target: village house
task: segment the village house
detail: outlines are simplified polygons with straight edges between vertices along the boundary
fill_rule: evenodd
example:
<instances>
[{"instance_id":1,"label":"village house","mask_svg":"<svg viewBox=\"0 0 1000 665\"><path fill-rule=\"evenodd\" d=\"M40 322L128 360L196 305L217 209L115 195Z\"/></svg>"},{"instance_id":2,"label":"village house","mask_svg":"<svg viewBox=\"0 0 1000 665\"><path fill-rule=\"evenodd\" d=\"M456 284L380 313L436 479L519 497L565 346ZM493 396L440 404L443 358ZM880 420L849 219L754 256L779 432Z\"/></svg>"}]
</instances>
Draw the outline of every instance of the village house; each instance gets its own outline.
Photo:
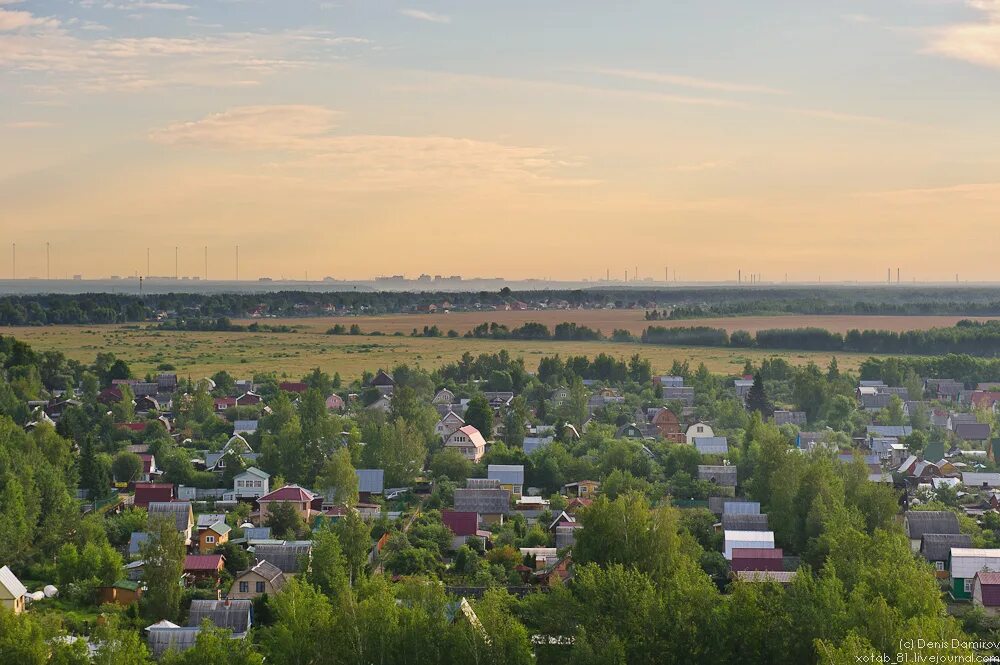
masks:
<instances>
[{"instance_id":1,"label":"village house","mask_svg":"<svg viewBox=\"0 0 1000 665\"><path fill-rule=\"evenodd\" d=\"M469 538L477 538L485 542L490 537L490 532L479 529L479 515L474 512L466 512L446 509L441 511L441 522L453 533L452 549L457 549L468 542Z\"/></svg>"},{"instance_id":2,"label":"village house","mask_svg":"<svg viewBox=\"0 0 1000 665\"><path fill-rule=\"evenodd\" d=\"M209 581L213 582L217 586L219 583L224 566L224 557L220 554L200 554L196 555L186 555L184 563L184 574L194 583Z\"/></svg>"},{"instance_id":3,"label":"village house","mask_svg":"<svg viewBox=\"0 0 1000 665\"><path fill-rule=\"evenodd\" d=\"M486 442L479 430L471 425L464 425L455 431L445 439L444 446L458 450L465 458L475 463L479 462L485 454L486 448Z\"/></svg>"},{"instance_id":4,"label":"village house","mask_svg":"<svg viewBox=\"0 0 1000 665\"><path fill-rule=\"evenodd\" d=\"M458 488L454 490L454 510L461 512L476 512L482 524L502 523L504 518L510 511L511 495L509 491L502 488L498 480L468 478L466 488Z\"/></svg>"},{"instance_id":5,"label":"village house","mask_svg":"<svg viewBox=\"0 0 1000 665\"><path fill-rule=\"evenodd\" d=\"M222 520L214 523L198 531L198 551L202 554L209 554L214 551L217 547L224 545L229 539L229 535L231 528Z\"/></svg>"},{"instance_id":6,"label":"village house","mask_svg":"<svg viewBox=\"0 0 1000 665\"><path fill-rule=\"evenodd\" d=\"M783 571L783 550L779 548L764 548L740 547L732 550L732 559L730 563L731 570L735 573L742 571Z\"/></svg>"},{"instance_id":7,"label":"village house","mask_svg":"<svg viewBox=\"0 0 1000 665\"><path fill-rule=\"evenodd\" d=\"M195 522L191 503L186 501L175 501L173 502L150 502L147 507L148 519L151 522L157 519L165 519L173 523L184 538L186 546L192 544L192 533Z\"/></svg>"},{"instance_id":8,"label":"village house","mask_svg":"<svg viewBox=\"0 0 1000 665\"><path fill-rule=\"evenodd\" d=\"M968 442L977 443L985 443L990 440L991 434L991 429L989 424L983 424L974 422L968 423L959 423L955 426L954 433L957 439Z\"/></svg>"},{"instance_id":9,"label":"village house","mask_svg":"<svg viewBox=\"0 0 1000 665\"><path fill-rule=\"evenodd\" d=\"M229 492L225 497L227 500L234 501L252 499L263 497L269 493L269 481L270 475L263 471L255 467L250 467L243 472L235 476L233 480L233 490L230 496Z\"/></svg>"},{"instance_id":10,"label":"village house","mask_svg":"<svg viewBox=\"0 0 1000 665\"><path fill-rule=\"evenodd\" d=\"M658 436L668 441L678 443L683 442L685 438L681 430L680 423L676 415L669 408L657 408L649 410L648 415L649 421L656 429Z\"/></svg>"},{"instance_id":11,"label":"village house","mask_svg":"<svg viewBox=\"0 0 1000 665\"><path fill-rule=\"evenodd\" d=\"M694 445L694 438L709 438L715 436L714 431L711 426L706 423L699 421L688 427L685 435L687 444Z\"/></svg>"},{"instance_id":12,"label":"village house","mask_svg":"<svg viewBox=\"0 0 1000 665\"><path fill-rule=\"evenodd\" d=\"M600 487L600 482L591 480L580 480L580 481L569 483L563 486L562 490L567 496L584 498L588 498L596 495Z\"/></svg>"},{"instance_id":13,"label":"village house","mask_svg":"<svg viewBox=\"0 0 1000 665\"><path fill-rule=\"evenodd\" d=\"M807 423L806 413L802 411L798 411L776 410L773 415L773 421L775 425L779 426L787 424L794 425L798 427L804 427Z\"/></svg>"},{"instance_id":14,"label":"village house","mask_svg":"<svg viewBox=\"0 0 1000 665\"><path fill-rule=\"evenodd\" d=\"M435 431L442 441L446 441L450 435L460 428L465 425L464 419L453 411L449 410L435 425Z\"/></svg>"},{"instance_id":15,"label":"village house","mask_svg":"<svg viewBox=\"0 0 1000 665\"><path fill-rule=\"evenodd\" d=\"M119 580L110 585L98 587L97 591L99 604L116 604L122 606L127 606L140 602L143 591L141 584L137 582L128 580Z\"/></svg>"},{"instance_id":16,"label":"village house","mask_svg":"<svg viewBox=\"0 0 1000 665\"><path fill-rule=\"evenodd\" d=\"M698 465L698 480L706 481L722 487L731 487L735 488L737 485L737 467L729 465Z\"/></svg>"},{"instance_id":17,"label":"village house","mask_svg":"<svg viewBox=\"0 0 1000 665\"><path fill-rule=\"evenodd\" d=\"M437 392L432 399L432 405L450 405L455 403L455 396L453 392L445 388L443 388Z\"/></svg>"},{"instance_id":18,"label":"village house","mask_svg":"<svg viewBox=\"0 0 1000 665\"><path fill-rule=\"evenodd\" d=\"M254 599L265 593L270 596L280 591L286 583L286 578L281 569L265 560L261 560L254 563L252 567L237 574L229 591L227 597L234 600L241 599Z\"/></svg>"},{"instance_id":19,"label":"village house","mask_svg":"<svg viewBox=\"0 0 1000 665\"><path fill-rule=\"evenodd\" d=\"M949 569L951 577L949 590L952 597L957 600L967 600L972 597L974 580L977 573L981 571L990 572L1000 571L1000 549L951 548Z\"/></svg>"},{"instance_id":20,"label":"village house","mask_svg":"<svg viewBox=\"0 0 1000 665\"><path fill-rule=\"evenodd\" d=\"M769 531L768 519L768 515L759 513L755 514L723 513L721 523L722 530L727 531Z\"/></svg>"},{"instance_id":21,"label":"village house","mask_svg":"<svg viewBox=\"0 0 1000 665\"><path fill-rule=\"evenodd\" d=\"M488 466L488 472L487 477L492 480L497 480L502 488L510 492L516 500L521 498L523 490L524 478L524 465L494 465L492 464Z\"/></svg>"},{"instance_id":22,"label":"village house","mask_svg":"<svg viewBox=\"0 0 1000 665\"><path fill-rule=\"evenodd\" d=\"M252 601L244 599L208 600L196 599L191 602L188 614L188 627L200 627L206 620L215 626L230 631L235 638L243 637L249 630L252 625Z\"/></svg>"},{"instance_id":23,"label":"village house","mask_svg":"<svg viewBox=\"0 0 1000 665\"><path fill-rule=\"evenodd\" d=\"M733 550L740 548L767 549L774 549L774 535L772 531L724 531L724 556L727 561L733 560Z\"/></svg>"},{"instance_id":24,"label":"village house","mask_svg":"<svg viewBox=\"0 0 1000 665\"><path fill-rule=\"evenodd\" d=\"M919 549L919 553L923 558L934 566L938 578L943 579L949 577L948 565L952 548L972 548L971 535L958 533L943 533L941 534L927 534L923 535Z\"/></svg>"},{"instance_id":25,"label":"village house","mask_svg":"<svg viewBox=\"0 0 1000 665\"><path fill-rule=\"evenodd\" d=\"M379 391L382 395L391 395L395 386L395 381L391 375L380 368L368 384L369 387L373 387Z\"/></svg>"},{"instance_id":26,"label":"village house","mask_svg":"<svg viewBox=\"0 0 1000 665\"><path fill-rule=\"evenodd\" d=\"M220 474L225 471L227 458L231 456L239 456L244 460L248 462L255 462L258 456L244 437L239 434L234 434L227 442L219 452L206 452L204 456L206 470L215 472Z\"/></svg>"},{"instance_id":27,"label":"village house","mask_svg":"<svg viewBox=\"0 0 1000 665\"><path fill-rule=\"evenodd\" d=\"M359 501L364 502L370 502L373 496L381 496L384 491L384 469L357 469L355 472L358 479L358 487Z\"/></svg>"},{"instance_id":28,"label":"village house","mask_svg":"<svg viewBox=\"0 0 1000 665\"><path fill-rule=\"evenodd\" d=\"M27 590L18 578L13 573L8 566L4 565L0 570L0 606L16 614L23 612L25 608L25 599Z\"/></svg>"},{"instance_id":29,"label":"village house","mask_svg":"<svg viewBox=\"0 0 1000 665\"><path fill-rule=\"evenodd\" d=\"M904 514L903 521L904 530L910 540L911 550L915 553L919 552L923 537L928 534L960 534L960 527L957 517L952 511L908 511Z\"/></svg>"},{"instance_id":30,"label":"village house","mask_svg":"<svg viewBox=\"0 0 1000 665\"><path fill-rule=\"evenodd\" d=\"M258 522L264 524L273 505L281 503L292 505L305 522L308 524L313 514L312 503L316 496L311 492L297 485L291 484L273 491L258 498L259 513Z\"/></svg>"},{"instance_id":31,"label":"village house","mask_svg":"<svg viewBox=\"0 0 1000 665\"><path fill-rule=\"evenodd\" d=\"M147 636L147 646L154 659L159 659L168 651L179 653L189 650L194 646L201 629L200 627L182 627L164 619L146 628Z\"/></svg>"},{"instance_id":32,"label":"village house","mask_svg":"<svg viewBox=\"0 0 1000 665\"><path fill-rule=\"evenodd\" d=\"M170 502L174 497L174 485L166 483L135 483L134 490L133 505L140 508L148 508L149 504L153 502Z\"/></svg>"},{"instance_id":33,"label":"village house","mask_svg":"<svg viewBox=\"0 0 1000 665\"><path fill-rule=\"evenodd\" d=\"M972 596L972 601L974 605L981 608L989 615L996 615L1000 610L1000 572L993 572L979 571L974 578Z\"/></svg>"},{"instance_id":34,"label":"village house","mask_svg":"<svg viewBox=\"0 0 1000 665\"><path fill-rule=\"evenodd\" d=\"M325 403L327 410L332 411L340 412L344 410L346 406L345 402L342 397L334 393L327 397Z\"/></svg>"},{"instance_id":35,"label":"village house","mask_svg":"<svg viewBox=\"0 0 1000 665\"><path fill-rule=\"evenodd\" d=\"M728 446L728 441L726 437L716 437L695 437L694 442L694 446L701 455L727 455L729 451Z\"/></svg>"}]
</instances>

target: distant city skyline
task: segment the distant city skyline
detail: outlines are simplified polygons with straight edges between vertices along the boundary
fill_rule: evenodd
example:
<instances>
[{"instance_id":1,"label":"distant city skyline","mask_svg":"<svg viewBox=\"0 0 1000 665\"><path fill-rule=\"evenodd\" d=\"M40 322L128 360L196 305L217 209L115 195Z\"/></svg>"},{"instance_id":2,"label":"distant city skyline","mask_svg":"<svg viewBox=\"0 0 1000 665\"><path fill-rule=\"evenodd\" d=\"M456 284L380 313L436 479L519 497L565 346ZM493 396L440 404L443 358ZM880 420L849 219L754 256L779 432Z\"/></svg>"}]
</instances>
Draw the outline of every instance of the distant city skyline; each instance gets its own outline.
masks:
<instances>
[{"instance_id":1,"label":"distant city skyline","mask_svg":"<svg viewBox=\"0 0 1000 665\"><path fill-rule=\"evenodd\" d=\"M17 277L145 275L147 247L153 248L148 273L203 277L206 245L210 280L235 277L235 244L241 245L240 281L271 278L364 280L380 274L471 274L570 281L623 278L625 268L661 282L666 265L684 282L735 280L739 269L773 282L882 281L899 266L905 282L1000 281L994 250L1000 226L1000 0L927 0L671 3L660 0L528 2L256 0L102 1L0 0L0 280L15 274L9 244L17 243Z\"/></svg>"}]
</instances>

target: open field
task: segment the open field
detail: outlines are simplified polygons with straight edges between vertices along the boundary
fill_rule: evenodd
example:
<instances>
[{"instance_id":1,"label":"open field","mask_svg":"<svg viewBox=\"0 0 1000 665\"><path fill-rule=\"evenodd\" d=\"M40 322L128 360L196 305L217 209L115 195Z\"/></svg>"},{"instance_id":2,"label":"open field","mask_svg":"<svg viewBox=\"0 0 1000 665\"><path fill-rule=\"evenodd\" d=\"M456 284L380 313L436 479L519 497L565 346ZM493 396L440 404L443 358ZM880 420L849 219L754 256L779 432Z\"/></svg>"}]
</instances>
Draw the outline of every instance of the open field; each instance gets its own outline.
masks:
<instances>
[{"instance_id":1,"label":"open field","mask_svg":"<svg viewBox=\"0 0 1000 665\"><path fill-rule=\"evenodd\" d=\"M899 332L952 326L962 319L986 320L992 317L931 316L791 315L704 318L672 321L645 321L643 310L618 310L569 310L470 312L403 314L376 316L266 319L265 323L295 326L304 331L322 333L337 324L349 326L356 323L366 332L376 331L388 334L399 332L408 334L415 328L422 330L424 326L437 325L444 333L451 328L462 334L485 322L496 322L512 328L531 322L543 323L552 329L559 323L570 322L600 330L609 336L615 328L626 329L637 335L650 325L673 327L706 326L730 331L743 330L753 333L762 329L816 327L843 333L853 329L872 329ZM241 320L237 323L249 324L254 320Z\"/></svg>"},{"instance_id":2,"label":"open field","mask_svg":"<svg viewBox=\"0 0 1000 665\"><path fill-rule=\"evenodd\" d=\"M13 336L29 343L37 350L57 350L81 362L91 362L98 352L112 352L124 359L140 374L153 371L159 363L172 363L181 375L196 378L224 369L240 375L273 371L283 376L300 377L317 365L330 373L337 371L346 379L358 377L365 370L407 363L431 369L458 359L467 351L473 354L490 353L506 348L512 355L522 357L533 372L540 358L546 355L596 355L602 352L624 357L637 353L649 359L656 371L667 371L674 360L688 361L695 367L700 361L716 373L737 373L747 358L754 360L779 355L796 364L812 361L825 365L832 354L796 351L778 353L761 351L696 347L672 347L604 342L539 342L381 336L331 336L314 332L279 333L199 332L160 331L145 327L113 326L61 326L0 329L0 334ZM837 354L842 369L855 369L867 355Z\"/></svg>"}]
</instances>

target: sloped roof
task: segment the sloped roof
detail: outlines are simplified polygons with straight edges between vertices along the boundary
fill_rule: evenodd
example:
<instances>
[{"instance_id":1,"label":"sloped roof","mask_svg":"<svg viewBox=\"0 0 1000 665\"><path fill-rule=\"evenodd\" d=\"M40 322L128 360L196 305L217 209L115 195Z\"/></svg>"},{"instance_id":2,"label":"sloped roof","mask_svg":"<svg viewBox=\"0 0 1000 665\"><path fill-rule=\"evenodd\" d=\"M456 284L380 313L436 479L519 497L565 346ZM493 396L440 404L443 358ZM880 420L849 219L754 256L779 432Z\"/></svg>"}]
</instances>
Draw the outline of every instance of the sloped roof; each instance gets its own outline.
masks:
<instances>
[{"instance_id":1,"label":"sloped roof","mask_svg":"<svg viewBox=\"0 0 1000 665\"><path fill-rule=\"evenodd\" d=\"M206 572L209 571L217 571L222 565L224 557L220 554L211 554L209 555L186 555L184 563L184 571L191 571Z\"/></svg>"},{"instance_id":2,"label":"sloped roof","mask_svg":"<svg viewBox=\"0 0 1000 665\"><path fill-rule=\"evenodd\" d=\"M945 534L927 534L923 535L921 542L920 552L925 559L929 561L947 561L952 547L965 548L970 548L972 544L971 536L967 534L953 533Z\"/></svg>"},{"instance_id":3,"label":"sloped roof","mask_svg":"<svg viewBox=\"0 0 1000 665\"><path fill-rule=\"evenodd\" d=\"M10 594L14 598L19 598L27 593L27 589L14 574L8 566L4 565L0 570L0 586L3 586Z\"/></svg>"},{"instance_id":4,"label":"sloped roof","mask_svg":"<svg viewBox=\"0 0 1000 665\"><path fill-rule=\"evenodd\" d=\"M509 465L489 464L487 478L498 480L501 484L520 485L524 484L524 465Z\"/></svg>"},{"instance_id":5,"label":"sloped roof","mask_svg":"<svg viewBox=\"0 0 1000 665\"><path fill-rule=\"evenodd\" d=\"M153 519L158 516L168 517L174 520L176 528L180 531L186 531L191 525L191 506L190 502L184 501L178 501L174 502L151 502L148 506L147 511L149 519Z\"/></svg>"},{"instance_id":6,"label":"sloped roof","mask_svg":"<svg viewBox=\"0 0 1000 665\"><path fill-rule=\"evenodd\" d=\"M709 454L728 454L728 441L726 437L722 436L712 437L696 437L693 439L694 445L698 452L704 455Z\"/></svg>"},{"instance_id":7,"label":"sloped roof","mask_svg":"<svg viewBox=\"0 0 1000 665\"><path fill-rule=\"evenodd\" d=\"M722 526L724 531L769 531L767 514L744 514L724 513L722 516Z\"/></svg>"},{"instance_id":8,"label":"sloped roof","mask_svg":"<svg viewBox=\"0 0 1000 665\"><path fill-rule=\"evenodd\" d=\"M255 546L253 555L256 562L267 561L275 566L285 573L297 573L311 554L312 546L311 541L286 541L279 544L260 544Z\"/></svg>"},{"instance_id":9,"label":"sloped roof","mask_svg":"<svg viewBox=\"0 0 1000 665\"><path fill-rule=\"evenodd\" d=\"M954 431L957 437L963 440L972 441L985 441L990 439L991 431L989 424L973 423L960 423L955 426Z\"/></svg>"},{"instance_id":10,"label":"sloped roof","mask_svg":"<svg viewBox=\"0 0 1000 665\"><path fill-rule=\"evenodd\" d=\"M384 489L384 469L356 469L356 473L358 480L358 491L366 493L381 494Z\"/></svg>"},{"instance_id":11,"label":"sloped roof","mask_svg":"<svg viewBox=\"0 0 1000 665\"><path fill-rule=\"evenodd\" d=\"M276 590L280 589L284 584L286 579L282 570L267 560L258 560L250 569L241 572L237 575L237 579L251 572L255 573L272 584Z\"/></svg>"},{"instance_id":12,"label":"sloped roof","mask_svg":"<svg viewBox=\"0 0 1000 665\"><path fill-rule=\"evenodd\" d=\"M737 484L737 466L713 465L698 465L698 480L714 482L719 485L735 487Z\"/></svg>"},{"instance_id":13,"label":"sloped roof","mask_svg":"<svg viewBox=\"0 0 1000 665\"><path fill-rule=\"evenodd\" d=\"M921 538L926 534L955 534L960 533L959 523L956 514L950 511L909 511L903 516L909 539L916 540Z\"/></svg>"},{"instance_id":14,"label":"sloped roof","mask_svg":"<svg viewBox=\"0 0 1000 665\"><path fill-rule=\"evenodd\" d=\"M231 630L235 634L246 633L251 624L252 600L196 600L191 601L188 623L188 627L199 627L205 619L209 620L217 627Z\"/></svg>"},{"instance_id":15,"label":"sloped roof","mask_svg":"<svg viewBox=\"0 0 1000 665\"><path fill-rule=\"evenodd\" d=\"M486 447L486 442L480 431L475 427L471 425L464 425L455 431L460 432L468 438L470 442L478 447L481 446Z\"/></svg>"},{"instance_id":16,"label":"sloped roof","mask_svg":"<svg viewBox=\"0 0 1000 665\"><path fill-rule=\"evenodd\" d=\"M277 501L304 502L310 502L315 497L312 493L302 487L293 484L277 489L258 499L258 503Z\"/></svg>"},{"instance_id":17,"label":"sloped roof","mask_svg":"<svg viewBox=\"0 0 1000 665\"><path fill-rule=\"evenodd\" d=\"M441 510L441 519L443 524L450 529L455 536L467 536L476 535L478 528L478 513L469 511Z\"/></svg>"}]
</instances>

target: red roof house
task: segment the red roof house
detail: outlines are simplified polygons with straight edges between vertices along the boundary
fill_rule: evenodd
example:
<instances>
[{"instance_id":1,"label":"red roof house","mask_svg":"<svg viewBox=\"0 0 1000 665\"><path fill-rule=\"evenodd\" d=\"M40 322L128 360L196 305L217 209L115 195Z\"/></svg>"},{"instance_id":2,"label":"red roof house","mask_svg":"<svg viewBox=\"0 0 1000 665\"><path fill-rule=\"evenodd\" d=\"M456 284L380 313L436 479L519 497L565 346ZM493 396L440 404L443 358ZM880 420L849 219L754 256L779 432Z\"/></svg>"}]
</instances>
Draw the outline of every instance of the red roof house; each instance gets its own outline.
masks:
<instances>
[{"instance_id":1,"label":"red roof house","mask_svg":"<svg viewBox=\"0 0 1000 665\"><path fill-rule=\"evenodd\" d=\"M220 574L224 567L224 557L220 554L210 554L208 555L186 555L184 565L184 573L195 580L214 579L218 581Z\"/></svg>"},{"instance_id":2,"label":"red roof house","mask_svg":"<svg viewBox=\"0 0 1000 665\"><path fill-rule=\"evenodd\" d=\"M221 412L233 407L237 406L237 398L231 397L214 398L215 411Z\"/></svg>"},{"instance_id":3,"label":"red roof house","mask_svg":"<svg viewBox=\"0 0 1000 665\"><path fill-rule=\"evenodd\" d=\"M735 572L746 571L771 571L778 572L783 571L783 549L745 548L733 548L732 553L731 570Z\"/></svg>"},{"instance_id":4,"label":"red roof house","mask_svg":"<svg viewBox=\"0 0 1000 665\"><path fill-rule=\"evenodd\" d=\"M442 523L452 531L455 536L473 536L477 534L479 518L477 512L448 510L441 510L441 517Z\"/></svg>"},{"instance_id":5,"label":"red roof house","mask_svg":"<svg viewBox=\"0 0 1000 665\"><path fill-rule=\"evenodd\" d=\"M992 614L1000 610L1000 572L994 572L978 571L973 582L973 604L982 607Z\"/></svg>"},{"instance_id":6,"label":"red roof house","mask_svg":"<svg viewBox=\"0 0 1000 665\"><path fill-rule=\"evenodd\" d=\"M279 388L283 391L300 394L305 393L308 389L308 385L302 382L279 382Z\"/></svg>"},{"instance_id":7,"label":"red roof house","mask_svg":"<svg viewBox=\"0 0 1000 665\"><path fill-rule=\"evenodd\" d=\"M147 508L151 502L169 502L173 500L174 496L174 485L167 483L136 483L134 487L134 505L137 507Z\"/></svg>"}]
</instances>

